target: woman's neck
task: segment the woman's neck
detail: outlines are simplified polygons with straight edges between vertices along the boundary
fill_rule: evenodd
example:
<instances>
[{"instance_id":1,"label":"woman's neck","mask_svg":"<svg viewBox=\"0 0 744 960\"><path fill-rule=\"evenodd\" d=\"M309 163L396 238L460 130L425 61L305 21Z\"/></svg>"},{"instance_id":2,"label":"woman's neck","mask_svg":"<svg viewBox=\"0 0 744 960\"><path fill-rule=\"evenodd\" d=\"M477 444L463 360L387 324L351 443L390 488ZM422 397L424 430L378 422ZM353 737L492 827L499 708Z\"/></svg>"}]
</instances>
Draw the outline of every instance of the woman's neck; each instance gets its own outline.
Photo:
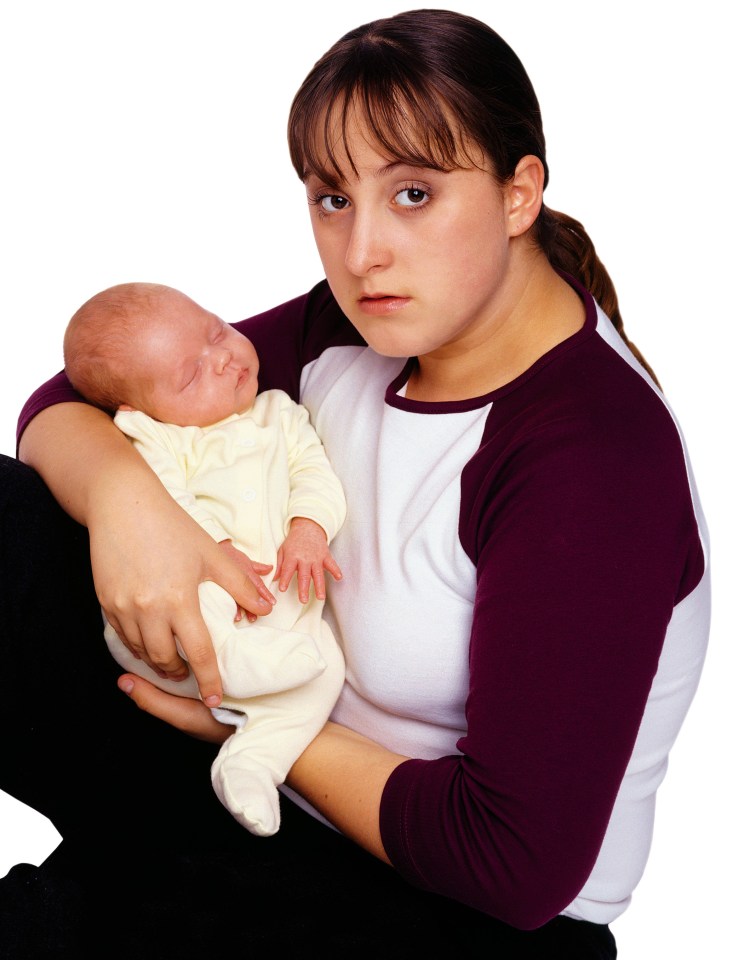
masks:
<instances>
[{"instance_id":1,"label":"woman's neck","mask_svg":"<svg viewBox=\"0 0 744 960\"><path fill-rule=\"evenodd\" d=\"M551 349L581 329L585 320L584 306L577 294L552 268L542 253L530 257L511 282L507 281L501 308L496 315L474 335L458 344L457 348L438 351L418 359L406 388L406 398L427 402L440 402L462 400L484 395L511 382Z\"/></svg>"}]
</instances>

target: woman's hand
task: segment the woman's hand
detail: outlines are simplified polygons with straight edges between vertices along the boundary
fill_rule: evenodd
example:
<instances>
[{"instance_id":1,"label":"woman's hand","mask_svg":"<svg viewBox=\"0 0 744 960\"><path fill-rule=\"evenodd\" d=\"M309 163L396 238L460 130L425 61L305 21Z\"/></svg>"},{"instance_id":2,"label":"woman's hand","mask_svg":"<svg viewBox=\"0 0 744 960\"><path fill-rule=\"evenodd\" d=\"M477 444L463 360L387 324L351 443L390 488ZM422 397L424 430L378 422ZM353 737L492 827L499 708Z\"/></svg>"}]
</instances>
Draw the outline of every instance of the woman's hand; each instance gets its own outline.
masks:
<instances>
[{"instance_id":1,"label":"woman's hand","mask_svg":"<svg viewBox=\"0 0 744 960\"><path fill-rule=\"evenodd\" d=\"M287 784L303 796L345 834L384 862L390 862L385 852L379 830L379 814L382 791L392 771L407 758L393 753L369 739L330 721L295 762L287 778ZM124 674L118 680L119 689L126 693L139 708L198 739L218 744L223 742L234 732L234 728L216 720L209 709L200 701L168 694L136 675Z\"/></svg>"},{"instance_id":2,"label":"woman's hand","mask_svg":"<svg viewBox=\"0 0 744 960\"><path fill-rule=\"evenodd\" d=\"M271 604L275 605L276 599L263 582L262 576L269 574L274 569L271 565L252 560L244 553L233 545L230 539L219 541L219 548L237 564L239 568L255 587L259 594ZM257 619L256 615L236 605L235 623L240 621L245 615L249 621L253 622Z\"/></svg>"},{"instance_id":3,"label":"woman's hand","mask_svg":"<svg viewBox=\"0 0 744 960\"><path fill-rule=\"evenodd\" d=\"M99 599L107 618L129 651L165 678L176 681L185 679L191 667L206 705L218 706L223 691L211 640L201 615L197 589L199 582L211 579L225 588L245 610L257 615L268 613L272 608L237 564L166 492L157 480L157 489L149 490L149 475L138 488L133 484L126 506L114 489L99 497L89 512L89 529L94 580ZM188 660L188 666L176 648L175 637Z\"/></svg>"},{"instance_id":4,"label":"woman's hand","mask_svg":"<svg viewBox=\"0 0 744 960\"><path fill-rule=\"evenodd\" d=\"M178 729L198 739L219 744L223 742L233 733L235 728L217 721L209 709L201 701L186 697L180 697L164 692L147 681L133 674L125 674L118 678L118 687L134 701L139 708L169 723Z\"/></svg>"},{"instance_id":5,"label":"woman's hand","mask_svg":"<svg viewBox=\"0 0 744 960\"><path fill-rule=\"evenodd\" d=\"M170 496L148 465L106 414L83 403L64 403L45 409L30 423L23 437L20 457L39 472L62 507L89 530L93 572L98 598L110 622L130 651L164 677L175 680L185 679L189 668L177 650L176 637L186 655L204 701L211 707L220 704L222 687L211 639L201 615L198 598L198 583L212 579L229 592L239 606L256 615L267 614L272 608L237 565Z\"/></svg>"}]
</instances>

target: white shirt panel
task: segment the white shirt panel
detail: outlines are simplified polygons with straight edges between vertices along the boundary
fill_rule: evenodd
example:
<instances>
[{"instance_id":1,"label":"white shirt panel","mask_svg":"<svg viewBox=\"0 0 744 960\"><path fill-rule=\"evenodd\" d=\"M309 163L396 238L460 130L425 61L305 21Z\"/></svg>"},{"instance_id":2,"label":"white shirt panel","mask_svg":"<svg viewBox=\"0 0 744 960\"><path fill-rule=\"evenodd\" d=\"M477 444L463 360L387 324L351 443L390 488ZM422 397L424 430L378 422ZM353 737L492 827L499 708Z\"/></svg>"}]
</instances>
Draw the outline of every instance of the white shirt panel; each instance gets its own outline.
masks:
<instances>
[{"instance_id":1,"label":"white shirt panel","mask_svg":"<svg viewBox=\"0 0 744 960\"><path fill-rule=\"evenodd\" d=\"M468 655L475 589L475 568L460 544L458 528L462 468L479 447L490 406L466 412L427 414L404 411L384 403L386 389L404 365L401 359L382 359L367 348L332 348L304 372L302 397L347 495L347 521L334 542L334 554L344 572L344 581L331 587L325 615L344 646L347 663L347 684L333 718L381 739L393 750L431 757L456 753L456 741L465 731L464 712L469 680ZM363 552L354 547L362 540L368 544ZM333 417L333 429L328 431L326 417Z\"/></svg>"}]
</instances>

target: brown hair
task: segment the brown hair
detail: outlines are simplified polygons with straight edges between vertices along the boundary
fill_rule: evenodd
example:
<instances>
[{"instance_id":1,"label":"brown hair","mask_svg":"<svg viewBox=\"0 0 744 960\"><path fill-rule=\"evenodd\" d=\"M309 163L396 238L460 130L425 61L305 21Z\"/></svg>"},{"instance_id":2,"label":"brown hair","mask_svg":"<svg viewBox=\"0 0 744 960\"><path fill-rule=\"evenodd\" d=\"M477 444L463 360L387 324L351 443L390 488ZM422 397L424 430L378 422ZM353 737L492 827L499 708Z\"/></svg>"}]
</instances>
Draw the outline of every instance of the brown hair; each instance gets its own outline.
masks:
<instances>
[{"instance_id":1,"label":"brown hair","mask_svg":"<svg viewBox=\"0 0 744 960\"><path fill-rule=\"evenodd\" d=\"M161 285L148 283L124 283L99 292L83 304L70 319L64 335L63 349L66 374L73 387L90 402L108 411L114 411L121 403L132 403L134 389L129 361L135 348L134 338L142 326L144 316L170 288Z\"/></svg>"},{"instance_id":2,"label":"brown hair","mask_svg":"<svg viewBox=\"0 0 744 960\"><path fill-rule=\"evenodd\" d=\"M473 145L490 159L498 182L509 182L521 157L536 155L544 166L546 187L549 175L540 107L532 85L519 58L500 36L484 23L462 14L440 9L425 9L406 12L360 26L346 34L317 62L294 97L287 125L291 160L301 180L314 173L330 184L341 177L338 149L356 172L348 144L348 127L352 111L359 110L373 136L385 152L404 162L451 170L479 161L472 156ZM581 222L543 206L531 233L553 266L575 276L597 300L640 363L657 380L647 363L625 334L614 286Z\"/></svg>"}]
</instances>

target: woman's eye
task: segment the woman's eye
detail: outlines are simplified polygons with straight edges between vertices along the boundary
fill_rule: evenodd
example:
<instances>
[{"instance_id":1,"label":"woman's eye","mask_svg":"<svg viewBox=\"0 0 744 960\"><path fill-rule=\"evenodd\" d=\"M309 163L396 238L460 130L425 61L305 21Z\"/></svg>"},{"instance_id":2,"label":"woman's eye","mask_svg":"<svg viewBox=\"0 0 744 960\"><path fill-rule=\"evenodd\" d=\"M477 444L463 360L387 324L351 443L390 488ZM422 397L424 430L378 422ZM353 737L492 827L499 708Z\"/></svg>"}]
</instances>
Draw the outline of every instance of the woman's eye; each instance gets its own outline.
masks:
<instances>
[{"instance_id":1,"label":"woman's eye","mask_svg":"<svg viewBox=\"0 0 744 960\"><path fill-rule=\"evenodd\" d=\"M416 206L420 206L427 202L429 198L429 194L421 188L415 188L411 187L400 191L395 195L395 202L399 205L411 207Z\"/></svg>"},{"instance_id":2,"label":"woman's eye","mask_svg":"<svg viewBox=\"0 0 744 960\"><path fill-rule=\"evenodd\" d=\"M348 200L342 196L334 195L324 195L318 199L321 206L324 211L330 213L345 209L348 204Z\"/></svg>"}]
</instances>

